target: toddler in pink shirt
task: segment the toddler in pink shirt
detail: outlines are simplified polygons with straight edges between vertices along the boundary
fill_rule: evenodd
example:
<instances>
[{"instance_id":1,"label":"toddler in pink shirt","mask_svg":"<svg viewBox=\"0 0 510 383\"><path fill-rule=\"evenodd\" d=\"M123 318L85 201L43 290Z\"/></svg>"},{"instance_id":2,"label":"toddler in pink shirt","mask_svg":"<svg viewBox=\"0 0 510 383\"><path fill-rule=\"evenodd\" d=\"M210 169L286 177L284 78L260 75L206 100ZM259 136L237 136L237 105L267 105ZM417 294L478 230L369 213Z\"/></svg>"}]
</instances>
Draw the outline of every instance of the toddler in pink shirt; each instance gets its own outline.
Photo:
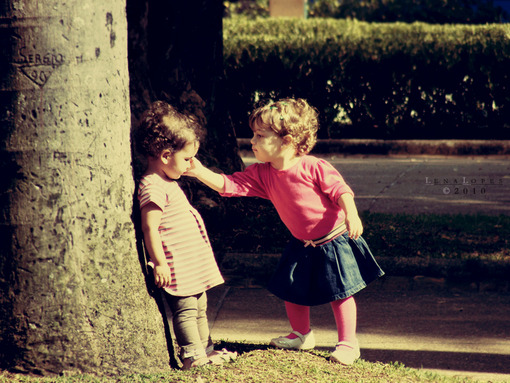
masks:
<instances>
[{"instance_id":1,"label":"toddler in pink shirt","mask_svg":"<svg viewBox=\"0 0 510 383\"><path fill-rule=\"evenodd\" d=\"M356 335L357 310L353 295L384 274L361 235L363 228L354 200L354 193L336 169L326 161L308 154L315 144L318 127L317 111L302 99L284 99L255 109L250 116L250 126L254 134L251 143L255 157L260 162L247 167L244 171L228 175L217 174L206 168L194 158L190 169L185 175L194 176L224 196L253 196L269 199L274 205L280 217L293 236L286 248L268 287L269 291L284 301L292 332L286 336L272 339L270 344L284 349L310 349L315 347L314 334L310 327L310 306L330 303L334 314L338 332L338 342L329 360L347 365L353 364L360 356L360 350Z\"/></svg>"}]
</instances>

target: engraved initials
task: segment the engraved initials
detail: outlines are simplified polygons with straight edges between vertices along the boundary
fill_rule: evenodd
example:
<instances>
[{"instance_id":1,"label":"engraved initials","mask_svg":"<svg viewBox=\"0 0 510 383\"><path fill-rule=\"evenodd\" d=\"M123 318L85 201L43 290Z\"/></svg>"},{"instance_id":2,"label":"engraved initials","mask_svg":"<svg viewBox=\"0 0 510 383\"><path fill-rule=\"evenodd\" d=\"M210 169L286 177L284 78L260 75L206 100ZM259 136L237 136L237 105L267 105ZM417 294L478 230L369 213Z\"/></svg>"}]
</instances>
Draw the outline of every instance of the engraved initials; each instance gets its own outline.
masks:
<instances>
[{"instance_id":1,"label":"engraved initials","mask_svg":"<svg viewBox=\"0 0 510 383\"><path fill-rule=\"evenodd\" d=\"M43 54L37 53L27 52L26 47L22 47L18 52L19 56L17 62L23 74L38 86L43 87L47 82L54 70L55 69L62 65L65 59L64 55L47 52Z\"/></svg>"}]
</instances>

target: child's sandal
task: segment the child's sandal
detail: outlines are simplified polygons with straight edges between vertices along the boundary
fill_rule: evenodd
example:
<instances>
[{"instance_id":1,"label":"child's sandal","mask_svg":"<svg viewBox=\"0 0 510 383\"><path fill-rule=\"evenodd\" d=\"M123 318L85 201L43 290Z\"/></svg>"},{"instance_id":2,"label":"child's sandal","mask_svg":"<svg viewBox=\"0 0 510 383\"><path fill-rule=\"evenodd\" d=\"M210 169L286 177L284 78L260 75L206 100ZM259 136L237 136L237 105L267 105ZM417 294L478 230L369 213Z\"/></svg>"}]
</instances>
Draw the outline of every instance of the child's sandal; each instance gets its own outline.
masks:
<instances>
[{"instance_id":1,"label":"child's sandal","mask_svg":"<svg viewBox=\"0 0 510 383\"><path fill-rule=\"evenodd\" d=\"M357 340L355 343L345 342L338 342L335 349L332 353L330 357L330 361L338 363L345 365L352 365L356 360L360 358L360 349Z\"/></svg>"},{"instance_id":2,"label":"child's sandal","mask_svg":"<svg viewBox=\"0 0 510 383\"><path fill-rule=\"evenodd\" d=\"M196 359L192 357L188 358L185 358L182 362L183 366L182 367L183 370L188 370L192 368L203 366L207 364L210 364L211 362L207 357L203 357L199 359Z\"/></svg>"},{"instance_id":3,"label":"child's sandal","mask_svg":"<svg viewBox=\"0 0 510 383\"><path fill-rule=\"evenodd\" d=\"M208 357L211 364L215 365L219 365L232 361L236 359L238 355L237 352L233 352L226 350L228 349L223 348L222 350L215 350L208 354Z\"/></svg>"}]
</instances>

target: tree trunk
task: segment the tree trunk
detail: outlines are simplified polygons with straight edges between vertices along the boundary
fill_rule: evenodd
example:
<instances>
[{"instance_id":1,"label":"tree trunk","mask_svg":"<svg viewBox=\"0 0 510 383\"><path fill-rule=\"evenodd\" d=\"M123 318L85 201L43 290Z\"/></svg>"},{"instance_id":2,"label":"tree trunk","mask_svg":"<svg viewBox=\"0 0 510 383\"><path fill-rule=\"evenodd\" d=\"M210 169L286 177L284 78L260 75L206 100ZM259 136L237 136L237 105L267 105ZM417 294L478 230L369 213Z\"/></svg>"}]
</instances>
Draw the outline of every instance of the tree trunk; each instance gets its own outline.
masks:
<instances>
[{"instance_id":1,"label":"tree trunk","mask_svg":"<svg viewBox=\"0 0 510 383\"><path fill-rule=\"evenodd\" d=\"M136 249L135 236L131 218L134 187L131 168L129 90L127 59L127 30L124 0L97 0L56 2L31 0L6 0L0 6L0 122L0 166L2 170L0 189L0 239L2 244L0 262L0 366L35 373L87 372L99 374L150 371L168 366L168 355L163 326L157 306L148 295Z\"/></svg>"},{"instance_id":2,"label":"tree trunk","mask_svg":"<svg viewBox=\"0 0 510 383\"><path fill-rule=\"evenodd\" d=\"M208 133L206 141L200 149L199 154L208 166L216 166L227 172L241 169L243 165L239 155L234 129L227 114L226 103L223 80L223 49L222 18L224 9L222 0L188 0L184 1L136 0L127 0L129 27L129 60L131 80L131 103L134 125L150 103L156 100L162 100L196 115L206 127Z\"/></svg>"}]
</instances>

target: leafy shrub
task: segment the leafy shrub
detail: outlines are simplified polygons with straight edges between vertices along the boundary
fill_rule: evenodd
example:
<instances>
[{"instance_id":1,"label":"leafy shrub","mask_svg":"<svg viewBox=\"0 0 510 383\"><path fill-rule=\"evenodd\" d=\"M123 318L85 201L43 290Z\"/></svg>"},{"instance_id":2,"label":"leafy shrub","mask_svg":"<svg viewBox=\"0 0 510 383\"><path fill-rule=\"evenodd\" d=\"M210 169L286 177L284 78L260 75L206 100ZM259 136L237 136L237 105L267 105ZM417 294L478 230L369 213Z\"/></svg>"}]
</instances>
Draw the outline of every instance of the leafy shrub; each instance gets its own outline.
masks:
<instances>
[{"instance_id":1,"label":"leafy shrub","mask_svg":"<svg viewBox=\"0 0 510 383\"><path fill-rule=\"evenodd\" d=\"M499 6L494 5L492 0L451 0L447 1L437 0L399 0L373 1L345 0L315 0L311 5L309 15L315 17L354 18L358 20L377 22L411 22L420 21L430 23L448 23L481 24L499 22L503 20L508 20L509 14Z\"/></svg>"},{"instance_id":2,"label":"leafy shrub","mask_svg":"<svg viewBox=\"0 0 510 383\"><path fill-rule=\"evenodd\" d=\"M321 112L320 138L412 138L416 139L477 138L503 139L509 137L510 105L510 26L497 24L479 26L467 25L433 25L421 23L369 23L352 20L317 19L253 19L234 18L224 20L224 37L225 85L229 93L229 110L239 138L252 135L247 124L247 115L259 101L284 97L304 97Z\"/></svg>"}]
</instances>

